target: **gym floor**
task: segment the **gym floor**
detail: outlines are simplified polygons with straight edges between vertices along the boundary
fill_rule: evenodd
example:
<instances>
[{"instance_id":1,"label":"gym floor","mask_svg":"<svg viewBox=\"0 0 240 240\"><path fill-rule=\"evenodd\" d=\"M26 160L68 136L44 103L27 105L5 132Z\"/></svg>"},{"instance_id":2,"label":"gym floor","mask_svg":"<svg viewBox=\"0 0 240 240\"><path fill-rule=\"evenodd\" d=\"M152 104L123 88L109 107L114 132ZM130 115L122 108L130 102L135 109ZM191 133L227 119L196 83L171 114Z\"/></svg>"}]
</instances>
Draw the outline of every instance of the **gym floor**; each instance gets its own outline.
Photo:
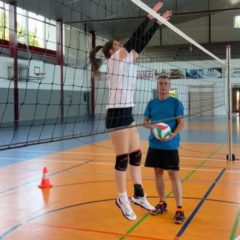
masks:
<instances>
[{"instance_id":1,"label":"gym floor","mask_svg":"<svg viewBox=\"0 0 240 240\"><path fill-rule=\"evenodd\" d=\"M115 199L117 195L113 174L114 162L114 154L112 146L106 134L92 136L78 139L38 145L4 151L0 151L0 209L0 239L16 240L23 239L37 239L46 240L62 239L101 240L124 239L135 240L139 239L152 240L168 240L173 239L196 240L236 240L240 234L239 220L240 216L240 136L239 125L240 121L237 116L233 121L233 152L236 157L236 161L226 161L226 156L228 152L227 139L227 121L223 118L212 119L208 118L188 119L184 130L181 135L182 143L180 148L181 166L180 174L183 185L183 199L186 221L181 225L174 224L172 218L175 211L175 203L167 174L165 173L167 194L168 212L157 216L153 216L139 206L132 205L138 217L137 221L129 221L124 218L115 204ZM155 187L153 170L143 167L143 183L150 202L154 205L159 201ZM48 168L47 178L53 184L53 188L42 190L38 188L42 178L43 166ZM148 145L147 139L148 131L140 127L142 143L143 161L145 157ZM133 192L132 184L129 177L127 182L129 197Z\"/></svg>"}]
</instances>

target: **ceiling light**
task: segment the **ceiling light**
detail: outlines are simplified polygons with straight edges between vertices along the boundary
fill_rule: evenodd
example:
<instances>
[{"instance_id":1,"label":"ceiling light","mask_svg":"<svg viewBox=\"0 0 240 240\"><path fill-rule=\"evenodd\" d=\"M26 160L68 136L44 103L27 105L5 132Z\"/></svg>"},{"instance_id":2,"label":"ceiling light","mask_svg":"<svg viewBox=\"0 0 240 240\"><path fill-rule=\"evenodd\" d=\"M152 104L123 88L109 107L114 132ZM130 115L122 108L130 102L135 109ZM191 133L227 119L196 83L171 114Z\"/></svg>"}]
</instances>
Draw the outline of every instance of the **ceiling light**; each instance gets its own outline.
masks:
<instances>
[{"instance_id":1,"label":"ceiling light","mask_svg":"<svg viewBox=\"0 0 240 240\"><path fill-rule=\"evenodd\" d=\"M230 3L233 5L238 4L240 1L238 0L230 0Z\"/></svg>"},{"instance_id":2,"label":"ceiling light","mask_svg":"<svg viewBox=\"0 0 240 240\"><path fill-rule=\"evenodd\" d=\"M234 28L240 28L240 16L235 16L234 19Z\"/></svg>"}]
</instances>

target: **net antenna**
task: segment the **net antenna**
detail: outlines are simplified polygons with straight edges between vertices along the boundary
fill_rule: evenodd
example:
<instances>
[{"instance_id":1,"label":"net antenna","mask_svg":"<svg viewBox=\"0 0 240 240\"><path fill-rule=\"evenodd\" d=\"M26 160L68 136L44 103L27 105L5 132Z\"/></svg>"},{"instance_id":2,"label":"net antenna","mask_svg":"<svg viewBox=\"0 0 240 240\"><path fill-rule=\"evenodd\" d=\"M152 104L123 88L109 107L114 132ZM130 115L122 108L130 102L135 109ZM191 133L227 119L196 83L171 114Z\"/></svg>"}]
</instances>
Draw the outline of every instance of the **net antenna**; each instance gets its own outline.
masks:
<instances>
[{"instance_id":1,"label":"net antenna","mask_svg":"<svg viewBox=\"0 0 240 240\"><path fill-rule=\"evenodd\" d=\"M141 1L139 0L130 0L140 8L146 12L151 15L166 26L172 30L186 40L197 47L198 48L216 60L223 66L225 67L226 65L226 63L222 60L210 52L202 46L195 41L173 25L156 12Z\"/></svg>"}]
</instances>

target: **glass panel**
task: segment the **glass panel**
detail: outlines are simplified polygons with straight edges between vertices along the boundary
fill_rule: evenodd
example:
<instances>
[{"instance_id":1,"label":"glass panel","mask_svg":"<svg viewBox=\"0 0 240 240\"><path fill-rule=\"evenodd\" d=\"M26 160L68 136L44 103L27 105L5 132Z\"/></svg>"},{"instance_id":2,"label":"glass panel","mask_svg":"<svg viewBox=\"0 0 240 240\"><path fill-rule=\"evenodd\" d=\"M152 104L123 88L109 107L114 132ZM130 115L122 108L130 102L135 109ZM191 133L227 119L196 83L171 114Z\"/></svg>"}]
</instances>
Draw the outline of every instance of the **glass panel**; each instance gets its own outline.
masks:
<instances>
[{"instance_id":1,"label":"glass panel","mask_svg":"<svg viewBox=\"0 0 240 240\"><path fill-rule=\"evenodd\" d=\"M4 12L1 8L0 11L0 39L4 39Z\"/></svg>"},{"instance_id":2,"label":"glass panel","mask_svg":"<svg viewBox=\"0 0 240 240\"><path fill-rule=\"evenodd\" d=\"M44 44L44 18L43 16L39 16L33 13L29 12L28 14L29 18L28 21L29 45L43 48L45 47Z\"/></svg>"},{"instance_id":3,"label":"glass panel","mask_svg":"<svg viewBox=\"0 0 240 240\"><path fill-rule=\"evenodd\" d=\"M46 25L46 35L45 33L46 40L45 38L46 44L46 48L52 50L56 51L56 26L51 25L47 24Z\"/></svg>"},{"instance_id":4,"label":"glass panel","mask_svg":"<svg viewBox=\"0 0 240 240\"><path fill-rule=\"evenodd\" d=\"M27 38L28 34L27 23L26 11L20 8L17 8L17 37L19 42L25 44L27 44L28 43Z\"/></svg>"},{"instance_id":5,"label":"glass panel","mask_svg":"<svg viewBox=\"0 0 240 240\"><path fill-rule=\"evenodd\" d=\"M9 39L9 12L8 14L9 5L2 2L0 2L1 3L0 8L0 39L10 40Z\"/></svg>"}]
</instances>

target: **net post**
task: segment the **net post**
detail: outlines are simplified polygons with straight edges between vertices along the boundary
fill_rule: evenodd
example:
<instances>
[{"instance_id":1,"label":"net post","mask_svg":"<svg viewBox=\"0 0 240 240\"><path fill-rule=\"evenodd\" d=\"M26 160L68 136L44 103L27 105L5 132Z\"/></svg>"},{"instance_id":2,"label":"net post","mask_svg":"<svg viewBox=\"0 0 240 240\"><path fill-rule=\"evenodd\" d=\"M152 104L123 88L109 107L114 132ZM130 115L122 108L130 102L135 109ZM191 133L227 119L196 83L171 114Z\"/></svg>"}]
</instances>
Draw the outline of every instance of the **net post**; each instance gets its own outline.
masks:
<instances>
[{"instance_id":1,"label":"net post","mask_svg":"<svg viewBox=\"0 0 240 240\"><path fill-rule=\"evenodd\" d=\"M231 74L230 76L231 70L231 47L232 46L228 45L226 47L226 59L227 81L227 102L228 106L227 111L228 131L228 149L227 160L231 161L235 160L235 157L233 153L232 152L232 93L231 78Z\"/></svg>"},{"instance_id":2,"label":"net post","mask_svg":"<svg viewBox=\"0 0 240 240\"><path fill-rule=\"evenodd\" d=\"M17 38L17 5L16 1L13 1L9 6L9 18L10 32L9 36L11 52L11 56L13 59L13 79L14 85L13 89L14 103L14 124L15 128L18 128L19 120L19 114L20 116L19 109L19 93L18 80L19 82L18 73L18 57Z\"/></svg>"},{"instance_id":3,"label":"net post","mask_svg":"<svg viewBox=\"0 0 240 240\"><path fill-rule=\"evenodd\" d=\"M95 83L96 79L95 78L95 73L94 75L92 68L91 70L91 117L94 118L95 116L95 106L96 92L95 87L96 89ZM96 32L94 31L90 31L91 41L91 49L94 49L96 46Z\"/></svg>"},{"instance_id":4,"label":"net post","mask_svg":"<svg viewBox=\"0 0 240 240\"><path fill-rule=\"evenodd\" d=\"M60 67L60 104L61 118L61 122L65 121L64 120L64 65L63 46L63 24L62 19L58 19L56 23L57 23L56 27L57 33L56 31L57 37L57 46L56 57L57 63Z\"/></svg>"}]
</instances>

